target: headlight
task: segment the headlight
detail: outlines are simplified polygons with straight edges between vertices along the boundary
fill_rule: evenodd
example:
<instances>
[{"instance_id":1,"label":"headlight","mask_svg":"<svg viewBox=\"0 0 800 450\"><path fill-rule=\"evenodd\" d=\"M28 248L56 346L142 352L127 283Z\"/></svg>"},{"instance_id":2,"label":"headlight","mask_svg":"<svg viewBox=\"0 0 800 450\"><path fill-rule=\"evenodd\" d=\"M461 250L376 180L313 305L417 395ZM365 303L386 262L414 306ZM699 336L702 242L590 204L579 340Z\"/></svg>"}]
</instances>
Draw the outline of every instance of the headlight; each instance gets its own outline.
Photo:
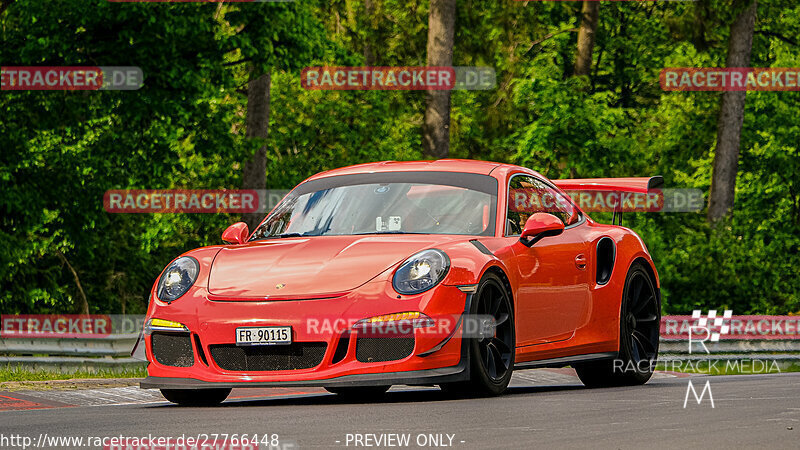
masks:
<instances>
[{"instance_id":1,"label":"headlight","mask_svg":"<svg viewBox=\"0 0 800 450\"><path fill-rule=\"evenodd\" d=\"M158 299L169 303L177 299L187 292L190 287L194 284L199 272L199 264L196 259L189 257L180 257L171 263L163 272L157 286L157 295Z\"/></svg>"},{"instance_id":2,"label":"headlight","mask_svg":"<svg viewBox=\"0 0 800 450\"><path fill-rule=\"evenodd\" d=\"M434 249L430 249L418 253L409 258L399 267L394 276L393 281L393 287L398 293L406 295L412 295L424 292L432 288L444 278L450 266L450 261L448 257L444 252Z\"/></svg>"}]
</instances>

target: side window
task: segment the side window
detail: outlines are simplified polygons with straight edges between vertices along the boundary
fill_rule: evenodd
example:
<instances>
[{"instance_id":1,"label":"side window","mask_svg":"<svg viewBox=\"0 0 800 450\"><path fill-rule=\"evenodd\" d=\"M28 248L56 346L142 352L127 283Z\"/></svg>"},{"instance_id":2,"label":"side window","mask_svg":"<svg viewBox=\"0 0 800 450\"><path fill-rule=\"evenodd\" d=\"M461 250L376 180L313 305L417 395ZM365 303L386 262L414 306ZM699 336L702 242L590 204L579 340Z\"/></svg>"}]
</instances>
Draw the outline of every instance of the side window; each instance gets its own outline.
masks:
<instances>
[{"instance_id":1,"label":"side window","mask_svg":"<svg viewBox=\"0 0 800 450\"><path fill-rule=\"evenodd\" d=\"M539 212L546 212L554 215L563 221L566 226L576 223L580 218L579 213L565 196L555 189L543 182L533 177L526 175L516 175L510 180L508 195L508 205L506 225L506 235L512 236L520 234L528 218L533 214Z\"/></svg>"}]
</instances>

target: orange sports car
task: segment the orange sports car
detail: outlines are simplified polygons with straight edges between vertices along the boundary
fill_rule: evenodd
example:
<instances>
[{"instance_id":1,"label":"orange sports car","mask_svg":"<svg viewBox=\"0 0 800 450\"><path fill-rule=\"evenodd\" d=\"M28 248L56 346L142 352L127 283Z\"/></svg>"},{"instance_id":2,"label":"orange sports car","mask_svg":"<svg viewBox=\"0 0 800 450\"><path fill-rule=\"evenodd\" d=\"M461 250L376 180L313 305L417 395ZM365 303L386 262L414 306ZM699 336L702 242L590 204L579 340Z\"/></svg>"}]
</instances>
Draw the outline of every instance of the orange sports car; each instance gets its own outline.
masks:
<instances>
[{"instance_id":1,"label":"orange sports car","mask_svg":"<svg viewBox=\"0 0 800 450\"><path fill-rule=\"evenodd\" d=\"M343 395L379 395L395 384L440 386L443 390L497 395L506 389L514 369L573 366L586 386L643 384L651 377L659 344L660 300L658 275L647 249L634 231L618 225L597 224L578 205L583 192L652 192L661 182L661 177L551 181L533 170L513 165L460 159L414 162L379 162L318 173L295 187L251 233L243 222L232 225L221 236L226 245L203 247L183 254L166 266L153 287L144 331L133 353L150 362L142 388L160 388L167 399L180 404L214 404L223 401L233 387L320 386Z\"/></svg>"}]
</instances>

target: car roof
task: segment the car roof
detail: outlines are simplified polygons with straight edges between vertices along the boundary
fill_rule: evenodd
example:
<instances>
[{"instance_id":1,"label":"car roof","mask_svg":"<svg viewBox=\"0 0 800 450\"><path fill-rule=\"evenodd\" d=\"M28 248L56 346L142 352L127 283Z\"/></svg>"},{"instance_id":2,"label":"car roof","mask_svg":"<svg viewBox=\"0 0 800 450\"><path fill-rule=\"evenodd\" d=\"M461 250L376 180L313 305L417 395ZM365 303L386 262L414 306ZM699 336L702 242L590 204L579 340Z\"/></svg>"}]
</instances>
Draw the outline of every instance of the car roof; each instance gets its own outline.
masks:
<instances>
[{"instance_id":1,"label":"car roof","mask_svg":"<svg viewBox=\"0 0 800 450\"><path fill-rule=\"evenodd\" d=\"M528 169L518 166L485 161L458 159L443 159L439 160L415 161L385 161L355 165L331 170L314 175L306 181L333 176L367 173L418 171L456 172L489 175L497 168L501 168L500 172L507 172L519 170L536 173Z\"/></svg>"}]
</instances>

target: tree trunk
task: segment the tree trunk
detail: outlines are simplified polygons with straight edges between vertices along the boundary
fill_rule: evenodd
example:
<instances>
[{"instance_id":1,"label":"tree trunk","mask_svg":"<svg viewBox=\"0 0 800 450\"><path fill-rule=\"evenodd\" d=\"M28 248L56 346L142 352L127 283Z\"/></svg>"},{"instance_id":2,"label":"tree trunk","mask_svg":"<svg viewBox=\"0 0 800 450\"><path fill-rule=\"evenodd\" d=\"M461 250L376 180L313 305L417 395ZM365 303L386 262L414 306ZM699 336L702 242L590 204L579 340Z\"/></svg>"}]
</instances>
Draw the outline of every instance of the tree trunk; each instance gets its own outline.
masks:
<instances>
[{"instance_id":1,"label":"tree trunk","mask_svg":"<svg viewBox=\"0 0 800 450\"><path fill-rule=\"evenodd\" d=\"M578 37L576 58L574 70L574 76L590 76L593 58L593 50L595 43L595 34L597 29L599 13L599 1L584 0L581 13L581 20Z\"/></svg>"},{"instance_id":2,"label":"tree trunk","mask_svg":"<svg viewBox=\"0 0 800 450\"><path fill-rule=\"evenodd\" d=\"M722 93L721 103L718 121L717 143L714 158L711 188L708 211L708 220L714 222L724 217L732 210L734 203L735 187L745 104L746 92L727 91ZM757 7L757 0L752 0L751 4L742 11L731 26L728 53L726 64L730 68L750 66L750 62Z\"/></svg>"},{"instance_id":3,"label":"tree trunk","mask_svg":"<svg viewBox=\"0 0 800 450\"><path fill-rule=\"evenodd\" d=\"M13 4L14 0L0 0L0 15L2 15L11 4L12 2Z\"/></svg>"},{"instance_id":4,"label":"tree trunk","mask_svg":"<svg viewBox=\"0 0 800 450\"><path fill-rule=\"evenodd\" d=\"M78 291L81 301L79 307L80 311L79 314L84 315L89 315L89 307L88 300L84 291L78 275L76 271L66 258L64 254L60 251L56 250L57 255L64 265L66 265L72 275Z\"/></svg>"},{"instance_id":5,"label":"tree trunk","mask_svg":"<svg viewBox=\"0 0 800 450\"><path fill-rule=\"evenodd\" d=\"M367 30L372 32L372 23L374 11L374 5L373 0L364 0L367 24ZM368 36L364 45L364 57L366 66L373 66L375 63L375 56L373 51L369 42L369 38Z\"/></svg>"},{"instance_id":6,"label":"tree trunk","mask_svg":"<svg viewBox=\"0 0 800 450\"><path fill-rule=\"evenodd\" d=\"M694 2L694 15L693 19L694 29L694 33L692 39L695 48L700 51L704 51L708 49L708 42L705 37L706 33L706 23L709 14L708 7L708 0L699 0Z\"/></svg>"},{"instance_id":7,"label":"tree trunk","mask_svg":"<svg viewBox=\"0 0 800 450\"><path fill-rule=\"evenodd\" d=\"M456 0L430 0L429 29L427 47L427 65L435 67L452 67L456 9ZM447 90L432 90L427 92L427 105L425 113L423 129L423 152L426 156L438 159L447 157L449 153L450 111L451 103L451 92Z\"/></svg>"},{"instance_id":8,"label":"tree trunk","mask_svg":"<svg viewBox=\"0 0 800 450\"><path fill-rule=\"evenodd\" d=\"M271 75L267 73L251 80L248 85L247 92L246 137L266 139L268 135L270 112L270 97ZM245 162L243 172L242 189L266 190L266 145L262 145L250 160ZM248 225L251 231L260 223L264 216L263 212L245 213L242 218ZM264 205L265 198L260 198L259 205Z\"/></svg>"}]
</instances>

